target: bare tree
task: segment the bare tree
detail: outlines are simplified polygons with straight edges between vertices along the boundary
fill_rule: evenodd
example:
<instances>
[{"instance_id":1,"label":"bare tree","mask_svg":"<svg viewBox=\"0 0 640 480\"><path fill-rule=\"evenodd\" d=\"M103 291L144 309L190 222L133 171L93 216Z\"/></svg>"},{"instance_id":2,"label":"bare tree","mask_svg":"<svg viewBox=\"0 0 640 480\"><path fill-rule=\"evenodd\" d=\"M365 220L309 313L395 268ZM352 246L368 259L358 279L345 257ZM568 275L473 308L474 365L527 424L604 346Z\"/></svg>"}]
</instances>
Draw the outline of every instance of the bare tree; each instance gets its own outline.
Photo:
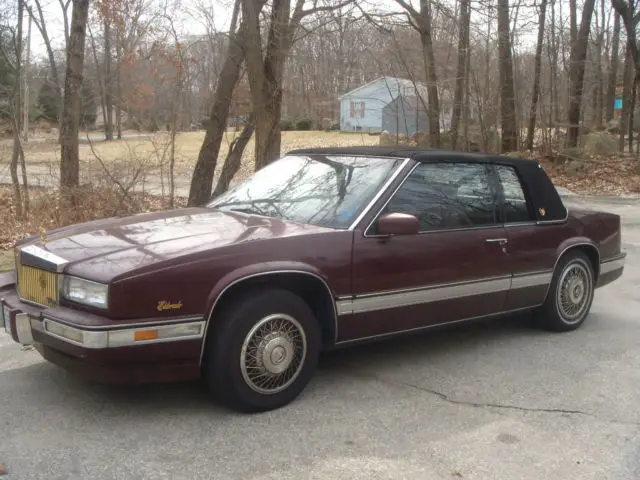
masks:
<instances>
[{"instance_id":1,"label":"bare tree","mask_svg":"<svg viewBox=\"0 0 640 480\"><path fill-rule=\"evenodd\" d=\"M605 100L605 120L608 122L612 120L614 112L615 93L617 81L618 65L619 61L620 35L620 15L616 10L615 15L613 31L613 37L611 47L611 57L609 67L609 75L606 95Z\"/></svg>"},{"instance_id":2,"label":"bare tree","mask_svg":"<svg viewBox=\"0 0 640 480\"><path fill-rule=\"evenodd\" d=\"M243 153L254 131L254 126L253 115L251 115L238 137L234 138L229 147L227 158L225 160L220 177L213 192L212 197L216 197L227 191L232 180L235 175L240 168Z\"/></svg>"},{"instance_id":3,"label":"bare tree","mask_svg":"<svg viewBox=\"0 0 640 480\"><path fill-rule=\"evenodd\" d=\"M41 35L47 54L51 78L55 88L54 90L56 95L54 99L56 111L60 111L62 103L62 98L63 82L60 77L57 63L51 41L44 12L40 0L34 0L37 13L34 13L32 6L26 5L27 11ZM62 12L63 22L64 20L65 37L64 48L67 49L69 40L68 15L68 9L72 0L59 0Z\"/></svg>"},{"instance_id":4,"label":"bare tree","mask_svg":"<svg viewBox=\"0 0 640 480\"><path fill-rule=\"evenodd\" d=\"M470 13L470 0L461 0L460 5L459 39L458 48L458 57L454 103L451 127L451 146L454 151L457 145L459 126L462 108L465 83L468 79L469 72L467 71L468 57L468 53L470 44L469 39Z\"/></svg>"},{"instance_id":5,"label":"bare tree","mask_svg":"<svg viewBox=\"0 0 640 480\"><path fill-rule=\"evenodd\" d=\"M89 7L89 0L73 0L73 6L69 37L69 44L67 50L67 64L60 136L61 140L60 185L64 189L71 189L79 185L79 141L78 136L81 111L81 90L83 78L85 40Z\"/></svg>"},{"instance_id":6,"label":"bare tree","mask_svg":"<svg viewBox=\"0 0 640 480\"><path fill-rule=\"evenodd\" d=\"M16 31L12 32L12 43L14 47L13 55L15 59L15 63L13 66L14 79L12 92L11 121L13 132L13 148L10 166L10 172L14 194L14 203L17 217L20 218L24 215L23 208L23 201L18 174L18 165L21 158L24 165L24 155L20 133L22 121L22 111L23 105L21 99L22 52L23 40L22 38L23 32L24 0L18 0L17 25ZM7 52L2 51L3 56L8 59Z\"/></svg>"},{"instance_id":7,"label":"bare tree","mask_svg":"<svg viewBox=\"0 0 640 480\"><path fill-rule=\"evenodd\" d=\"M582 17L579 31L576 40L572 43L571 50L570 77L570 85L568 115L567 147L577 147L580 128L580 113L581 109L584 85L585 63L587 52L591 21L595 4L595 0L585 0L582 12Z\"/></svg>"},{"instance_id":8,"label":"bare tree","mask_svg":"<svg viewBox=\"0 0 640 480\"><path fill-rule=\"evenodd\" d=\"M637 4L632 0L628 2L624 0L611 0L611 4L621 17L623 23L627 34L627 39L629 51L633 60L637 78L639 76L640 66L640 52L637 41L637 28L640 21L640 12L636 11Z\"/></svg>"},{"instance_id":9,"label":"bare tree","mask_svg":"<svg viewBox=\"0 0 640 480\"><path fill-rule=\"evenodd\" d=\"M221 143L226 128L234 89L238 81L244 57L245 38L247 26L244 18L237 28L240 5L241 0L236 0L230 29L227 55L219 75L213 103L205 135L192 176L188 202L190 206L202 205L210 199L214 175Z\"/></svg>"},{"instance_id":10,"label":"bare tree","mask_svg":"<svg viewBox=\"0 0 640 480\"><path fill-rule=\"evenodd\" d=\"M631 126L633 122L632 108L631 107L632 92L634 81L634 61L629 46L629 42L627 42L627 47L625 50L625 58L623 74L623 105L620 125L619 148L620 152L624 151L625 133L631 133L632 131Z\"/></svg>"},{"instance_id":11,"label":"bare tree","mask_svg":"<svg viewBox=\"0 0 640 480\"><path fill-rule=\"evenodd\" d=\"M529 123L527 135L527 143L526 148L529 150L533 150L537 111L540 88L540 82L542 54L544 38L544 29L546 14L547 0L542 0L539 8L540 8L535 60L533 84L533 91L531 100L531 104L529 116Z\"/></svg>"},{"instance_id":12,"label":"bare tree","mask_svg":"<svg viewBox=\"0 0 640 480\"><path fill-rule=\"evenodd\" d=\"M514 88L509 15L509 0L498 0L498 22L499 54L500 60L499 64L501 81L501 102L502 152L516 151L518 147L518 131L516 123L515 95Z\"/></svg>"},{"instance_id":13,"label":"bare tree","mask_svg":"<svg viewBox=\"0 0 640 480\"><path fill-rule=\"evenodd\" d=\"M440 109L438 89L438 77L437 77L433 42L432 21L432 9L431 0L420 0L420 11L417 11L411 4L404 0L394 0L406 10L408 20L411 25L420 35L427 88L427 97L429 125L429 133L431 146L438 148L440 147Z\"/></svg>"},{"instance_id":14,"label":"bare tree","mask_svg":"<svg viewBox=\"0 0 640 480\"><path fill-rule=\"evenodd\" d=\"M315 0L312 7L305 9L305 0L296 0L292 10L291 0L274 0L271 6L270 19L267 27L266 44L263 46L263 37L260 25L260 15L266 4L266 0L242 0L242 15L247 24L245 50L249 82L255 115L256 169L260 169L276 159L280 155L281 139L280 125L283 93L283 74L285 63L304 18L319 12L332 11L350 4L351 0L338 4L319 6Z\"/></svg>"}]
</instances>

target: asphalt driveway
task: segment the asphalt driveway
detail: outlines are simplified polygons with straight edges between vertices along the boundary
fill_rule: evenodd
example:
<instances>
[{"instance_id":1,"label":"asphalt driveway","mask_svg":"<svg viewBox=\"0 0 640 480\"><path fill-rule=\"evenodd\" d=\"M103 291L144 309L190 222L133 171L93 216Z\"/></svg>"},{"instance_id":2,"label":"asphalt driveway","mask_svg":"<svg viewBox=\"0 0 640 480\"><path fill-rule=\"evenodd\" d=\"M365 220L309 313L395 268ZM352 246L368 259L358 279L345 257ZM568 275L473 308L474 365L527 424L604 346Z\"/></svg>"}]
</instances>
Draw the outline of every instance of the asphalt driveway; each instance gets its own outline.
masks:
<instances>
[{"instance_id":1,"label":"asphalt driveway","mask_svg":"<svg viewBox=\"0 0 640 480\"><path fill-rule=\"evenodd\" d=\"M0 336L0 463L8 470L8 479L254 479L515 479L639 479L640 473L640 208L639 202L573 199L567 203L581 203L622 214L624 223L623 240L629 258L623 279L597 292L591 315L580 330L566 334L553 334L529 329L525 315L327 354L308 390L294 403L279 411L250 416L233 413L212 405L197 384L151 386L132 389L108 388L81 382Z\"/></svg>"}]
</instances>

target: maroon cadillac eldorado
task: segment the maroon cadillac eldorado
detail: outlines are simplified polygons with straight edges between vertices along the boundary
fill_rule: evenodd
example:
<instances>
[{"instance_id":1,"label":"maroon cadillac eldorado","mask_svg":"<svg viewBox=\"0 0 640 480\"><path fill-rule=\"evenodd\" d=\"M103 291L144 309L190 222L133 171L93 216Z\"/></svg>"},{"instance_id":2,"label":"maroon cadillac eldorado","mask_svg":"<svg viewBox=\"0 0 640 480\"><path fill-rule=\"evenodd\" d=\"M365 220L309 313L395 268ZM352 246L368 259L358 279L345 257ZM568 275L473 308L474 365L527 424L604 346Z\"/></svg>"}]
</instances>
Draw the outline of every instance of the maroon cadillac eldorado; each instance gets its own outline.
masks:
<instances>
[{"instance_id":1,"label":"maroon cadillac eldorado","mask_svg":"<svg viewBox=\"0 0 640 480\"><path fill-rule=\"evenodd\" d=\"M1 326L18 344L33 345L46 360L91 379L108 382L176 381L203 377L217 398L239 410L254 411L278 408L296 399L311 379L321 350L427 329L435 326L529 310L540 327L555 331L573 331L587 319L596 289L621 277L626 255L621 249L621 223L618 214L567 209L539 163L506 157L428 150L381 148L330 148L293 151L205 206L101 220L62 228L19 242L15 248L15 272L0 276Z\"/></svg>"}]
</instances>

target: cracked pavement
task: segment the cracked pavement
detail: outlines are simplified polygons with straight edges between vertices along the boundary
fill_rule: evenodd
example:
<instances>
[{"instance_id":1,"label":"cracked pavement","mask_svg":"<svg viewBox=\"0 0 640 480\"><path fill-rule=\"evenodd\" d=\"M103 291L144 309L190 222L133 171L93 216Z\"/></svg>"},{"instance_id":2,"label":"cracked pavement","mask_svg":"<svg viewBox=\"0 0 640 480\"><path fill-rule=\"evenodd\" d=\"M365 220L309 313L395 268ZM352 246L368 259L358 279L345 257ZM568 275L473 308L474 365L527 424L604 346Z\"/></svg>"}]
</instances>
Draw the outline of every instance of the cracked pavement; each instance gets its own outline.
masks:
<instances>
[{"instance_id":1,"label":"cracked pavement","mask_svg":"<svg viewBox=\"0 0 640 480\"><path fill-rule=\"evenodd\" d=\"M259 415L240 415L213 405L198 384L159 385L131 388L112 388L85 383L42 361L34 350L22 350L0 334L0 462L8 472L7 479L244 479L248 480L303 479L544 479L640 479L640 293L640 201L570 198L567 202L621 213L624 222L623 239L628 258L623 279L597 292L591 315L579 331L557 335L529 328L527 315L429 332L423 335L337 351L323 356L319 370L304 394L287 408Z\"/></svg>"}]
</instances>

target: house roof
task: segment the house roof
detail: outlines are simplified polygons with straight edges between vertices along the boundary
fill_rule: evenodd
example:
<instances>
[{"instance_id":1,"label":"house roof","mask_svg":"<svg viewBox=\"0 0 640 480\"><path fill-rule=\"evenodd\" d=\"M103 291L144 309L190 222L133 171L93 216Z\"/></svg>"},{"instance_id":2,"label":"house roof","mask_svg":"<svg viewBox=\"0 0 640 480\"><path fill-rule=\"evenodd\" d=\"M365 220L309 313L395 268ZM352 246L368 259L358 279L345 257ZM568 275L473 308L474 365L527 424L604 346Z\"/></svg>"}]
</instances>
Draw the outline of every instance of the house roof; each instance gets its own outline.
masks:
<instances>
[{"instance_id":1,"label":"house roof","mask_svg":"<svg viewBox=\"0 0 640 480\"><path fill-rule=\"evenodd\" d=\"M357 92L366 88L378 82L383 81L389 85L392 90L418 90L419 94L426 97L427 93L427 86L422 82L397 77L383 76L374 80L352 90L338 97L340 99L350 96Z\"/></svg>"}]
</instances>

